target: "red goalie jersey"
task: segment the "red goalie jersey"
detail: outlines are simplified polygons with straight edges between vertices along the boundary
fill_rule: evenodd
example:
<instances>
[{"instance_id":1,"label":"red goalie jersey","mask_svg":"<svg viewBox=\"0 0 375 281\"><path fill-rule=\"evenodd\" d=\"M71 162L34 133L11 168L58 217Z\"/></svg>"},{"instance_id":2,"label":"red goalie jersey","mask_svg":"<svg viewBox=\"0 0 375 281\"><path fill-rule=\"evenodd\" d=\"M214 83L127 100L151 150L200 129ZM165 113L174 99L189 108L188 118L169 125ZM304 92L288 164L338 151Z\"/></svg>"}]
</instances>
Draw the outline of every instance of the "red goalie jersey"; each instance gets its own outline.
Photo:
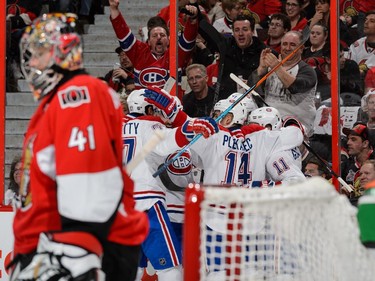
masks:
<instances>
[{"instance_id":1,"label":"red goalie jersey","mask_svg":"<svg viewBox=\"0 0 375 281\"><path fill-rule=\"evenodd\" d=\"M113 242L128 245L141 244L148 232L148 223L145 214L134 211L133 190L133 183L124 172L122 168L122 142L121 133L123 112L120 103L114 91L101 81L85 74L78 74L58 87L56 91L44 97L31 120L25 137L23 151L23 173L20 190L21 199L14 218L15 254L25 254L36 250L40 232L46 232L64 230L61 218L82 222L87 225L97 223L102 225L107 222L110 227L97 229L93 226L91 232L101 240L108 239Z\"/></svg>"}]
</instances>

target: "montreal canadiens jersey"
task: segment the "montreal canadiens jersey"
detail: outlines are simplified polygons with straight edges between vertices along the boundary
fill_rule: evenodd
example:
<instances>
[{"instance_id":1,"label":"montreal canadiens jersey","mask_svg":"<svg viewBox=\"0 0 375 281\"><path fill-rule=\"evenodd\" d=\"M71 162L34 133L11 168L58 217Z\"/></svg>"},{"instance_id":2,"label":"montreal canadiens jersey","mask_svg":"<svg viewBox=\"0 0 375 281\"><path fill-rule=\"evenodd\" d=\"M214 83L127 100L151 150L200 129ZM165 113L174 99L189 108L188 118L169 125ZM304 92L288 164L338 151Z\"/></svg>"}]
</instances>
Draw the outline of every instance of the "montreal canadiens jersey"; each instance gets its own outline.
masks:
<instances>
[{"instance_id":1,"label":"montreal canadiens jersey","mask_svg":"<svg viewBox=\"0 0 375 281\"><path fill-rule=\"evenodd\" d=\"M108 221L116 211L122 198L125 211L130 214L134 205L132 194L133 190L132 181L128 182L124 189L124 173L122 167L122 147L121 128L123 115L121 105L116 93L100 80L84 74L78 74L60 86L55 93L51 93L42 99L35 113L31 119L25 137L23 147L23 167L24 171L20 186L20 195L21 201L17 208L13 225L15 240L15 253L28 253L36 249L40 232L61 230L60 215L75 220L100 223ZM131 232L136 229L127 229Z\"/></svg>"},{"instance_id":2,"label":"montreal canadiens jersey","mask_svg":"<svg viewBox=\"0 0 375 281\"><path fill-rule=\"evenodd\" d=\"M121 13L116 19L111 19L112 24L121 47L126 53L129 58L132 62L134 67L134 78L136 89L156 86L162 88L170 76L169 71L169 50L166 51L162 58L158 58L153 55L148 44L137 39L126 23ZM191 52L195 45L195 41L198 31L198 24L192 24L188 20L185 25L184 31L178 39L178 82L180 85L183 68L185 68L190 58Z\"/></svg>"},{"instance_id":3,"label":"montreal canadiens jersey","mask_svg":"<svg viewBox=\"0 0 375 281\"><path fill-rule=\"evenodd\" d=\"M298 127L290 126L277 131L263 130L246 135L244 143L248 146L248 151L242 155L242 159L239 174L239 180L241 184L246 185L254 181L261 181L268 179L275 181L289 182L303 180L305 179L300 167L301 166L295 163L301 158L299 150L296 147L302 144L303 138L302 132Z\"/></svg>"},{"instance_id":4,"label":"montreal canadiens jersey","mask_svg":"<svg viewBox=\"0 0 375 281\"><path fill-rule=\"evenodd\" d=\"M166 191L159 179L152 176L158 169L159 165L163 163L168 155L175 152L181 148L177 143L175 135L178 128L173 129L167 128L159 117L145 116L135 118L130 115L124 118L123 129L123 151L125 164L138 155L149 140L154 131L159 130L164 130L165 132L166 138L156 146L150 154L145 157L135 169L131 172L130 176L133 180L135 185L134 190L134 198L136 202L136 209L142 211L147 210L158 201L160 201L165 204Z\"/></svg>"},{"instance_id":5,"label":"montreal canadiens jersey","mask_svg":"<svg viewBox=\"0 0 375 281\"><path fill-rule=\"evenodd\" d=\"M185 194L184 190L190 183L194 183L193 171L193 167L197 165L199 160L196 154L187 149L186 151L181 154L178 158L169 165L165 172L166 173L171 184L181 188L182 191L171 190L171 188L167 188L165 181L162 181L164 186L166 187L166 195L167 211L170 218L171 222L179 223L183 223L184 217ZM168 156L165 161L166 162L173 158L179 151L175 152L177 153L173 153Z\"/></svg>"},{"instance_id":6,"label":"montreal canadiens jersey","mask_svg":"<svg viewBox=\"0 0 375 281\"><path fill-rule=\"evenodd\" d=\"M191 151L199 156L202 166L204 170L204 177L203 184L228 185L237 184L238 180L238 170L240 165L241 155L244 152L241 138L238 138L228 130L220 126L219 132L206 139L201 138L190 147Z\"/></svg>"}]
</instances>

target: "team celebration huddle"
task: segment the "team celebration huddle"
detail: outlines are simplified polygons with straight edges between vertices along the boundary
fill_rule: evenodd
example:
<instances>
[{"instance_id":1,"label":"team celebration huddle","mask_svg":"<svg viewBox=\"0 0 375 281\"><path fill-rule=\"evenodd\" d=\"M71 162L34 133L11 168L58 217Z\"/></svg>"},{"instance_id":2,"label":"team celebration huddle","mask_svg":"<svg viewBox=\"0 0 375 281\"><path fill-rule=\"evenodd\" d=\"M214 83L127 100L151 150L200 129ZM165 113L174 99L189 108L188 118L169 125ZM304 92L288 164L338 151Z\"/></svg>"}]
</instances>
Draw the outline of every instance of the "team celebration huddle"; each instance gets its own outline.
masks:
<instances>
[{"instance_id":1,"label":"team celebration huddle","mask_svg":"<svg viewBox=\"0 0 375 281\"><path fill-rule=\"evenodd\" d=\"M375 87L375 4L351 2L350 9L340 0L340 31L329 30L330 0L276 0L245 1L239 0L179 0L176 39L176 80L171 73L170 6L165 7L135 34L120 9L120 0L108 0L109 19L119 44L113 47L121 63L99 80L84 69L84 40L77 28L82 17L65 10L30 18L19 39L20 67L38 105L24 135L18 187L8 198L15 210L13 225L14 241L13 255L8 265L11 281L50 280L90 281L269 280L354 280L371 280L375 273L366 266L374 262L375 228L374 197L375 177L375 130L373 126ZM341 174L332 170L332 133L331 66L330 49L334 47L339 49L341 78L339 84L342 111L355 112L350 124L341 131ZM347 232L346 225L352 230L343 246L349 252L336 252L335 242L321 242L325 237L334 236L330 231ZM335 261L342 256L350 257L352 248L358 261L353 267L363 275L353 275L347 263ZM197 278L186 274L187 262L200 271ZM185 216L189 203L206 201ZM336 47L331 45L330 36L339 34L341 40ZM328 220L326 213L347 216L342 220ZM196 222L184 224L191 212L200 219ZM186 194L194 189L205 193L201 198ZM339 189L332 186L332 179L340 181ZM196 247L188 248L188 240L196 241ZM184 254L198 250L198 256ZM332 255L332 262L321 259ZM359 24L354 36L353 24ZM319 223L324 232L314 228Z\"/></svg>"}]
</instances>

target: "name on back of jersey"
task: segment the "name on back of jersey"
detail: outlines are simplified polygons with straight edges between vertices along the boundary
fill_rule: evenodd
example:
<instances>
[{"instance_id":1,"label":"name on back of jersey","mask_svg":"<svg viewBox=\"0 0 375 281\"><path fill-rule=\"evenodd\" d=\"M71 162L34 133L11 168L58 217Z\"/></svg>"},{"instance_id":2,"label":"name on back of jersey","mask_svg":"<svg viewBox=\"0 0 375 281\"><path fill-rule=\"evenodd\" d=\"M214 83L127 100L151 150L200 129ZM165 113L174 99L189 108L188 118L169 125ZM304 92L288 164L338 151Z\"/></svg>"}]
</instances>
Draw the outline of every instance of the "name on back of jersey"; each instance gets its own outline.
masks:
<instances>
[{"instance_id":1,"label":"name on back of jersey","mask_svg":"<svg viewBox=\"0 0 375 281\"><path fill-rule=\"evenodd\" d=\"M138 130L139 124L140 123L131 122L123 124L123 132L124 136L126 134L135 135L133 134L138 134Z\"/></svg>"},{"instance_id":2,"label":"name on back of jersey","mask_svg":"<svg viewBox=\"0 0 375 281\"><path fill-rule=\"evenodd\" d=\"M228 135L224 135L222 145L231 149L244 151L247 152L251 150L253 146L251 142L251 139L247 138L242 142L242 139L236 138Z\"/></svg>"}]
</instances>

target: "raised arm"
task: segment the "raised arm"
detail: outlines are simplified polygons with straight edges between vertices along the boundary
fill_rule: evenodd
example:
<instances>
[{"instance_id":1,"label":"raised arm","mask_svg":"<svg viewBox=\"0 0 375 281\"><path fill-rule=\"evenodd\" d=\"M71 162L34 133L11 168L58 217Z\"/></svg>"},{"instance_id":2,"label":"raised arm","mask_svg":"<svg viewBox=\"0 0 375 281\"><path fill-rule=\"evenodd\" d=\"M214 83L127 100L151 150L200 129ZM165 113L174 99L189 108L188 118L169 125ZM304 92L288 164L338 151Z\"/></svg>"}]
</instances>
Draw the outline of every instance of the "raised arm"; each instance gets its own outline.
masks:
<instances>
[{"instance_id":1,"label":"raised arm","mask_svg":"<svg viewBox=\"0 0 375 281\"><path fill-rule=\"evenodd\" d=\"M120 1L118 0L109 0L110 13L110 17L113 19L114 19L120 14L119 7L118 9Z\"/></svg>"}]
</instances>

